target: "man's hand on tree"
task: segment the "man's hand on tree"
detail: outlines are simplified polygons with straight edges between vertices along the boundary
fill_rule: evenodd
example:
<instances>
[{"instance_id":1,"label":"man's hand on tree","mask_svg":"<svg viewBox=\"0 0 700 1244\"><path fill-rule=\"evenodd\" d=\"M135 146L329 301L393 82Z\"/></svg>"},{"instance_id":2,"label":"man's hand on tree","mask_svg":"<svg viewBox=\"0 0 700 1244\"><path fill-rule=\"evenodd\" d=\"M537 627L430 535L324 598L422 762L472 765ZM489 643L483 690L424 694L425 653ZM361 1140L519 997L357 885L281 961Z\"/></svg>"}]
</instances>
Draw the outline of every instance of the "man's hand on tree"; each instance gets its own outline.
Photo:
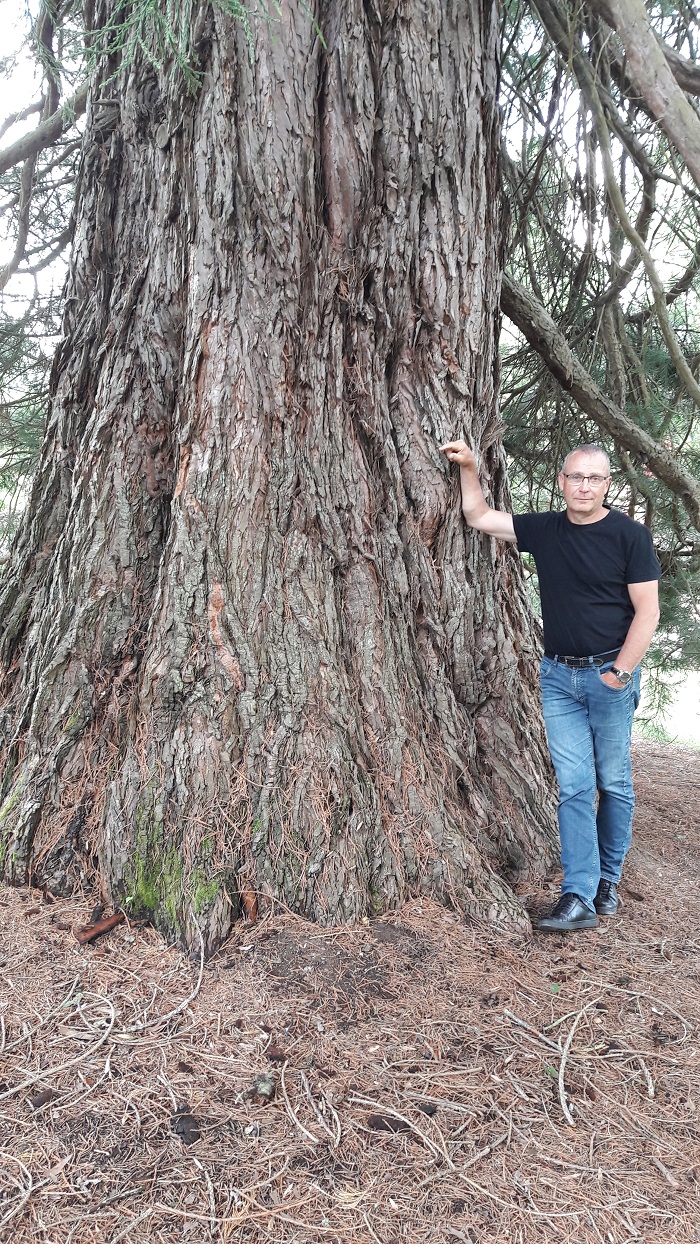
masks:
<instances>
[{"instance_id":1,"label":"man's hand on tree","mask_svg":"<svg viewBox=\"0 0 700 1244\"><path fill-rule=\"evenodd\" d=\"M450 462L457 464L460 468L460 480L462 504L462 512L468 525L486 535L513 543L516 539L512 515L490 507L485 497L480 484L478 467L474 453L463 439L445 443L440 448Z\"/></svg>"},{"instance_id":2,"label":"man's hand on tree","mask_svg":"<svg viewBox=\"0 0 700 1244\"><path fill-rule=\"evenodd\" d=\"M447 443L440 447L441 452L445 454L449 461L456 463L461 467L471 467L475 472L477 469L475 455L463 439Z\"/></svg>"}]
</instances>

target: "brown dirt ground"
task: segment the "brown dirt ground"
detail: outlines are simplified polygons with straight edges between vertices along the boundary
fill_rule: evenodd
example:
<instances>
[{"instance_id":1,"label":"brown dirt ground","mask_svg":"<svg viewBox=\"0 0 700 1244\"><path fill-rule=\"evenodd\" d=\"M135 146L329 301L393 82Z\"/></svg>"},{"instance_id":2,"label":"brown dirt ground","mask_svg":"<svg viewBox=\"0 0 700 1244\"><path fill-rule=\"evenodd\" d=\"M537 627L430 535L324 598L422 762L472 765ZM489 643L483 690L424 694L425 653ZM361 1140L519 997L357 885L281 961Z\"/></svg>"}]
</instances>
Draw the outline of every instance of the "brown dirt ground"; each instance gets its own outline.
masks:
<instances>
[{"instance_id":1,"label":"brown dirt ground","mask_svg":"<svg viewBox=\"0 0 700 1244\"><path fill-rule=\"evenodd\" d=\"M239 926L220 954L202 967L166 945L152 929L122 926L88 947L79 947L72 931L87 920L89 903L47 902L38 891L0 890L0 1240L83 1244L152 1241L330 1242L584 1242L700 1242L700 752L639 742L635 746L638 810L634 845L623 878L623 913L587 934L521 937L463 923L431 902L414 901L400 912L357 929L323 930L286 914ZM553 878L524 899L534 914L548 908L558 889Z\"/></svg>"}]
</instances>

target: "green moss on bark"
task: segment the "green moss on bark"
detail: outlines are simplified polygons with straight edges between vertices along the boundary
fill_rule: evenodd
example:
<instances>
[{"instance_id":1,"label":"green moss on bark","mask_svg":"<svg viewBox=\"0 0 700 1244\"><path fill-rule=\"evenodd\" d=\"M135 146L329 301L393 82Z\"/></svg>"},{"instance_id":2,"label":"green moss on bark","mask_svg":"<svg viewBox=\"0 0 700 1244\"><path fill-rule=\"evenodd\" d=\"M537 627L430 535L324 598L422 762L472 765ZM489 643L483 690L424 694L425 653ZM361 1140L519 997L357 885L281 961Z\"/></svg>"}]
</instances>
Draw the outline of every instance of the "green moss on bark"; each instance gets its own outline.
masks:
<instances>
[{"instance_id":1,"label":"green moss on bark","mask_svg":"<svg viewBox=\"0 0 700 1244\"><path fill-rule=\"evenodd\" d=\"M163 845L162 815L157 792L145 790L143 794L137 817L139 829L128 872L122 886L124 903L129 914L150 920L154 925L181 942L187 941L188 917L200 915L212 907L221 892L222 884L208 875L206 865L211 852L211 841L202 842L203 858L188 867L179 848Z\"/></svg>"}]
</instances>

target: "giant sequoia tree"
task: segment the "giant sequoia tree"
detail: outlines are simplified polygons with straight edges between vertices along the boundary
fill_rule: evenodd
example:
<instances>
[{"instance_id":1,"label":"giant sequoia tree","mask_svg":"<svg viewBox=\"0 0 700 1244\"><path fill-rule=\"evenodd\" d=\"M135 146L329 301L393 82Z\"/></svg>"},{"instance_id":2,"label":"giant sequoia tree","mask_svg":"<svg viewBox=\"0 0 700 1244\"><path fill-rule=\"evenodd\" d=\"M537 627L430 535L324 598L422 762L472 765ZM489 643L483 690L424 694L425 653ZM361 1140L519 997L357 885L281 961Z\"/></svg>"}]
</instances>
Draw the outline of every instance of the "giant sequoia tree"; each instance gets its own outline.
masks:
<instances>
[{"instance_id":1,"label":"giant sequoia tree","mask_svg":"<svg viewBox=\"0 0 700 1244\"><path fill-rule=\"evenodd\" d=\"M185 5L201 81L195 93L147 48L124 54L116 37L94 71L88 99L62 339L54 363L47 432L28 510L2 581L3 786L0 825L4 876L65 891L98 874L110 897L186 941L201 931L209 948L225 933L246 891L274 898L315 919L346 920L394 906L411 893L431 893L465 911L525 921L510 883L553 859L552 804L533 676L531 630L516 555L466 530L459 511L457 482L437 450L443 440L463 433L477 446L492 501L508 504L496 404L501 245L496 5L489 0L321 0L313 21L304 4L285 3L276 26L256 29L253 59L244 26L215 5ZM128 20L129 6L101 0L94 13L95 28Z\"/></svg>"}]
</instances>

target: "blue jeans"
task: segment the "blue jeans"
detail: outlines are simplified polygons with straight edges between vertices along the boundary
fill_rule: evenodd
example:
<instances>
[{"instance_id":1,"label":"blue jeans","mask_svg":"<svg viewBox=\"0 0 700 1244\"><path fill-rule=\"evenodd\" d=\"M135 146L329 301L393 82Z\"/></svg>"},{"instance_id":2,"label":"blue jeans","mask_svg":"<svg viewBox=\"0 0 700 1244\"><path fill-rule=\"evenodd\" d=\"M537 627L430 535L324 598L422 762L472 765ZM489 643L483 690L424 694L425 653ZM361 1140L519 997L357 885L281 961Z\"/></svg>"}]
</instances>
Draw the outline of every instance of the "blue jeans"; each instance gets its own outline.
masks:
<instances>
[{"instance_id":1,"label":"blue jeans","mask_svg":"<svg viewBox=\"0 0 700 1244\"><path fill-rule=\"evenodd\" d=\"M608 687L600 676L612 667L614 660L599 666L591 664L583 668L571 668L554 659L544 657L540 669L543 708L549 747L559 785L558 815L563 872L562 893L576 893L591 910L600 878L619 883L624 860L631 842L634 805L630 751L633 714L639 702L640 670L638 666L632 681L622 689Z\"/></svg>"}]
</instances>

